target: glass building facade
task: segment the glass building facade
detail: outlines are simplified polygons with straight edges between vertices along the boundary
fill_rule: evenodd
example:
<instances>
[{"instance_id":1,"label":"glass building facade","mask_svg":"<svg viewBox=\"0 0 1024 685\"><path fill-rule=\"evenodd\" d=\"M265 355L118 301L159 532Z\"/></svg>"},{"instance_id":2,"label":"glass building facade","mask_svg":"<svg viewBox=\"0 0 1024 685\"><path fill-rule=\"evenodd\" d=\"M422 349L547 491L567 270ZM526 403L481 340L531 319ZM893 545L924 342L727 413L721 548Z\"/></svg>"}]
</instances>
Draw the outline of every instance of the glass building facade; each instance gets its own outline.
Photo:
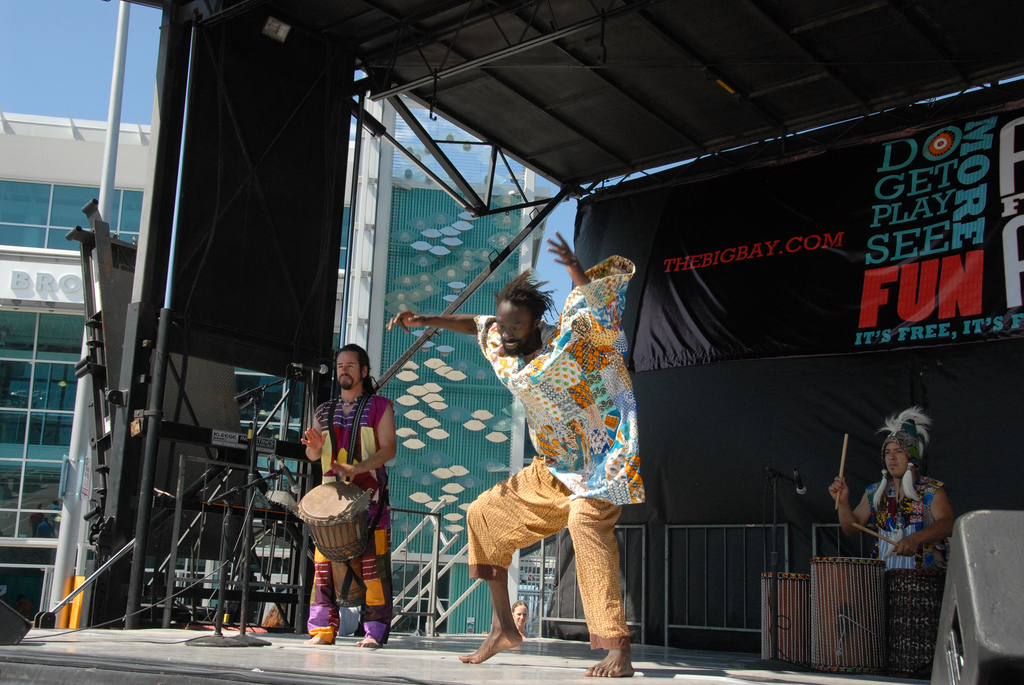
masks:
<instances>
[{"instance_id":1,"label":"glass building facade","mask_svg":"<svg viewBox=\"0 0 1024 685\"><path fill-rule=\"evenodd\" d=\"M77 386L75 365L82 357L84 310L74 307L49 309L46 301L25 300L18 307L0 306L0 537L21 539L0 545L0 586L3 600L14 607L32 613L39 610L44 593L48 591L60 525L61 481L70 443ZM64 238L73 227L87 223L81 208L99 195L99 188L0 179L0 246L32 249L34 262L24 268L43 269L55 259L51 250L78 252L80 243ZM120 189L114 194L111 228L130 242L138 235L143 192Z\"/></svg>"},{"instance_id":2,"label":"glass building facade","mask_svg":"<svg viewBox=\"0 0 1024 685\"><path fill-rule=\"evenodd\" d=\"M0 245L78 251L78 243L67 240L65 236L70 229L86 222L82 209L88 202L99 197L99 188L0 180ZM115 190L113 200L113 215L109 219L111 231L119 234L122 240L131 241L138 237L143 195L142 191Z\"/></svg>"}]
</instances>

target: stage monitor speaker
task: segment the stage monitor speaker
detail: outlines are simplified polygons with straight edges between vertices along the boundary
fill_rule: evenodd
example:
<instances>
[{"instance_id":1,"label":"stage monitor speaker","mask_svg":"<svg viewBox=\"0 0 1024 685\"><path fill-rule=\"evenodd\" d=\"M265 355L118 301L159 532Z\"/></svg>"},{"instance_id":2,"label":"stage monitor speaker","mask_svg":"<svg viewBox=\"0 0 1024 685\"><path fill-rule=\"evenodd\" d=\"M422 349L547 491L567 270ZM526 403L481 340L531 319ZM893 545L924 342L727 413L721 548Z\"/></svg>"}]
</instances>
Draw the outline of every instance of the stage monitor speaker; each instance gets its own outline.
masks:
<instances>
[{"instance_id":1,"label":"stage monitor speaker","mask_svg":"<svg viewBox=\"0 0 1024 685\"><path fill-rule=\"evenodd\" d=\"M0 600L0 645L17 645L27 633L33 624L12 608Z\"/></svg>"},{"instance_id":2,"label":"stage monitor speaker","mask_svg":"<svg viewBox=\"0 0 1024 685\"><path fill-rule=\"evenodd\" d=\"M1024 535L1024 511L974 511L958 518L954 528L931 678L932 685L1018 685L1024 681L1024 585L1021 574L1024 563L1024 547L1019 543Z\"/></svg>"}]
</instances>

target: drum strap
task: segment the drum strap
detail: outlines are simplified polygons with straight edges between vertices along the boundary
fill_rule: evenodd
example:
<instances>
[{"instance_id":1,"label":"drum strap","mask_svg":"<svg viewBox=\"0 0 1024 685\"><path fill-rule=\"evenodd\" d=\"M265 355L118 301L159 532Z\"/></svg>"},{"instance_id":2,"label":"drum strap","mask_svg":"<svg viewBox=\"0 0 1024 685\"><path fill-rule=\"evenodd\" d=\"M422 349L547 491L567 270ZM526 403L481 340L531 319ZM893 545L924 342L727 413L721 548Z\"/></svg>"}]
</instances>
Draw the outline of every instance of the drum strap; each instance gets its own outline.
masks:
<instances>
[{"instance_id":1,"label":"drum strap","mask_svg":"<svg viewBox=\"0 0 1024 685\"><path fill-rule=\"evenodd\" d=\"M359 438L361 431L361 418L366 405L369 401L372 395L368 393L364 393L360 397L356 406L352 414L352 428L350 429L348 450L347 457L347 463L352 464L354 459L354 455L359 445ZM338 400L334 399L335 408Z\"/></svg>"},{"instance_id":2,"label":"drum strap","mask_svg":"<svg viewBox=\"0 0 1024 685\"><path fill-rule=\"evenodd\" d=\"M344 562L345 570L345 576L337 593L337 597L347 604L346 600L351 597L351 587L354 582L359 589L360 605L362 602L361 598L366 595L366 586L364 581L356 574L351 565L351 562L361 563L360 557Z\"/></svg>"},{"instance_id":3,"label":"drum strap","mask_svg":"<svg viewBox=\"0 0 1024 685\"><path fill-rule=\"evenodd\" d=\"M356 406L352 413L352 419L346 461L349 465L353 463L355 451L359 445L359 435L361 431L361 418L365 407L372 395L364 393L360 397ZM337 410L340 398L333 398L330 403L327 415L331 423L330 428L327 432L331 445L332 458L337 458L339 445L336 444L338 436L336 432L337 428L335 424ZM325 470L330 467L325 465Z\"/></svg>"},{"instance_id":4,"label":"drum strap","mask_svg":"<svg viewBox=\"0 0 1024 685\"><path fill-rule=\"evenodd\" d=\"M361 448L359 437L361 433L361 420L362 414L372 395L365 392L360 398L353 412L352 429L350 430L347 461L351 465L356 450ZM385 508L390 506L389 493L386 483L381 483L380 496L374 519L368 523L367 531L368 536L372 538ZM332 421L336 410L338 399L332 401L331 413Z\"/></svg>"},{"instance_id":5,"label":"drum strap","mask_svg":"<svg viewBox=\"0 0 1024 685\"><path fill-rule=\"evenodd\" d=\"M370 541L368 544L375 544L372 538L385 508L390 506L389 490L386 483L380 483L380 496L373 520L368 523L367 531ZM371 394L364 394L360 399L354 413L353 429L350 434L349 455L349 463L351 463L351 456L357 448L357 429L361 432L360 425L362 411L370 399Z\"/></svg>"}]
</instances>

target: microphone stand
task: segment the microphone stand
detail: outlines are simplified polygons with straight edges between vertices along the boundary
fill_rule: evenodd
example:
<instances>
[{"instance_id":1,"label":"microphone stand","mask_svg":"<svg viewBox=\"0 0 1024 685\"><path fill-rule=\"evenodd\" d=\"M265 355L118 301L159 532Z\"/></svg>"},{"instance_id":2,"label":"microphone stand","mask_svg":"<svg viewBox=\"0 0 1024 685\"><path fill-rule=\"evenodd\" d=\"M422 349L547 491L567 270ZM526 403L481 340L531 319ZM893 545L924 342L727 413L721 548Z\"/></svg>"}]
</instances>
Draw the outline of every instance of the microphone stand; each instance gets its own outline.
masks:
<instances>
[{"instance_id":1,"label":"microphone stand","mask_svg":"<svg viewBox=\"0 0 1024 685\"><path fill-rule=\"evenodd\" d=\"M218 591L218 611L215 623L216 630L214 635L189 641L191 645L233 647L264 646L272 643L246 634L249 591L250 559L250 548L252 544L252 524L255 501L255 486L274 475L258 479L257 466L257 438L261 429L259 425L259 407L261 399L268 388L284 383L283 378L240 393L234 397L240 408L252 403L252 418L247 448L248 472L246 484L227 491L218 497L219 499L243 490L249 490L243 526L242 548L239 554L240 560L237 567L241 575L241 594L239 624L239 635L230 637L222 637L221 628L224 606L225 588L223 567L221 569L221 581ZM225 564L226 548L223 541L227 538L226 525L232 509L230 502L226 502L225 527L222 541L221 564Z\"/></svg>"},{"instance_id":2,"label":"microphone stand","mask_svg":"<svg viewBox=\"0 0 1024 685\"><path fill-rule=\"evenodd\" d=\"M779 653L779 600L778 596L779 588L778 561L777 530L777 507L778 503L777 490L778 480L787 485L796 485L796 480L770 467L766 466L764 470L766 479L771 483L773 498L772 527L770 561L770 573L771 579L769 597L770 632L769 655L769 660L781 660Z\"/></svg>"},{"instance_id":3,"label":"microphone stand","mask_svg":"<svg viewBox=\"0 0 1024 685\"><path fill-rule=\"evenodd\" d=\"M229 535L232 510L231 503L226 501L226 510L222 520L222 532L219 549L218 572L217 608L214 621L214 634L188 640L185 644L189 646L207 646L220 647L247 646L229 638L225 638L222 631L226 600L226 579L231 576L226 572L227 562L227 542ZM230 494L238 490L233 489ZM230 493L224 493L223 497Z\"/></svg>"}]
</instances>

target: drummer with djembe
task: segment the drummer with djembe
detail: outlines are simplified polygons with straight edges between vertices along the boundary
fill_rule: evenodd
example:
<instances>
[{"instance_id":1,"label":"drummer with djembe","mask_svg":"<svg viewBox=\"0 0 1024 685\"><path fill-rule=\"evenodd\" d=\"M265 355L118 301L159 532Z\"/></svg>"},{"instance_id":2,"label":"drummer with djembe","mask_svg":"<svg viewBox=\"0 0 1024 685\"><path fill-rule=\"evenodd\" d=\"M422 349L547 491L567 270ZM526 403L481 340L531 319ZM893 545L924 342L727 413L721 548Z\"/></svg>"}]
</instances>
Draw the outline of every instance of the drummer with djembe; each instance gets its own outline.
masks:
<instances>
[{"instance_id":1,"label":"drummer with djembe","mask_svg":"<svg viewBox=\"0 0 1024 685\"><path fill-rule=\"evenodd\" d=\"M889 631L889 671L905 673L930 672L930 667L914 661L931 661L949 547L949 537L953 529L954 515L944 483L920 474L923 452L928 440L931 421L920 407L915 406L887 419L881 430L887 432L882 447L883 471L881 480L867 488L856 508L850 509L849 488L841 474L828 488L835 501L840 525L848 535L866 531L876 539L872 557L886 561L887 608Z\"/></svg>"},{"instance_id":2,"label":"drummer with djembe","mask_svg":"<svg viewBox=\"0 0 1024 685\"><path fill-rule=\"evenodd\" d=\"M309 644L333 644L339 625L338 605L362 604L362 623L365 635L356 646L375 648L387 643L393 611L390 547L390 513L385 465L396 453L395 421L392 403L376 393L367 353L361 346L350 344L342 348L336 357L336 374L341 390L340 396L317 407L312 427L306 430L302 441L306 446L306 455L311 461L322 460L325 482L343 479L370 493L365 515L367 535L365 548L347 561L332 561L317 547L315 554L315 577L308 622Z\"/></svg>"}]
</instances>

